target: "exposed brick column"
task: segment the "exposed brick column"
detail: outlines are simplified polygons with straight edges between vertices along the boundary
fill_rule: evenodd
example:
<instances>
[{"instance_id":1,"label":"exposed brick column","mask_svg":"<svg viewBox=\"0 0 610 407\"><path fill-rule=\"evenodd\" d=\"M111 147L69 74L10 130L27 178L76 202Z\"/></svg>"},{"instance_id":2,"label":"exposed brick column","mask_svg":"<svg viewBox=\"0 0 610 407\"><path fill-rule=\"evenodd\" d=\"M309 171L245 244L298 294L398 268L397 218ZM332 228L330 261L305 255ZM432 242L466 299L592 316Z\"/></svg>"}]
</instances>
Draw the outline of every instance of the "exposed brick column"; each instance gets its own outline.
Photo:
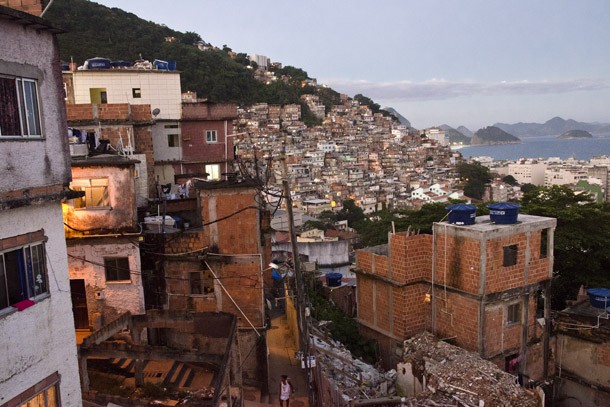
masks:
<instances>
[{"instance_id":1,"label":"exposed brick column","mask_svg":"<svg viewBox=\"0 0 610 407\"><path fill-rule=\"evenodd\" d=\"M0 0L0 5L5 6L28 13L37 16L41 16L43 9L42 4L42 0Z\"/></svg>"}]
</instances>

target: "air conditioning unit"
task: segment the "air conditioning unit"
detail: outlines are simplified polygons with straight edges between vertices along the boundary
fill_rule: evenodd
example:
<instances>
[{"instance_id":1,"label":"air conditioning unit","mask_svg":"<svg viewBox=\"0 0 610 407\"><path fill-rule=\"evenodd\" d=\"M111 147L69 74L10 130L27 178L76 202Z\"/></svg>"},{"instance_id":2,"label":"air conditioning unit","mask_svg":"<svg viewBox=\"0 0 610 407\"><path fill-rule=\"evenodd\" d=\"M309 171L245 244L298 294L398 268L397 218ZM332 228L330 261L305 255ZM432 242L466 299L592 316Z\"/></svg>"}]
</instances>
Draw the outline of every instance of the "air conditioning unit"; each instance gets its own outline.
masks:
<instances>
[{"instance_id":1,"label":"air conditioning unit","mask_svg":"<svg viewBox=\"0 0 610 407\"><path fill-rule=\"evenodd\" d=\"M69 144L70 150L70 156L73 157L86 157L89 153L87 144Z\"/></svg>"}]
</instances>

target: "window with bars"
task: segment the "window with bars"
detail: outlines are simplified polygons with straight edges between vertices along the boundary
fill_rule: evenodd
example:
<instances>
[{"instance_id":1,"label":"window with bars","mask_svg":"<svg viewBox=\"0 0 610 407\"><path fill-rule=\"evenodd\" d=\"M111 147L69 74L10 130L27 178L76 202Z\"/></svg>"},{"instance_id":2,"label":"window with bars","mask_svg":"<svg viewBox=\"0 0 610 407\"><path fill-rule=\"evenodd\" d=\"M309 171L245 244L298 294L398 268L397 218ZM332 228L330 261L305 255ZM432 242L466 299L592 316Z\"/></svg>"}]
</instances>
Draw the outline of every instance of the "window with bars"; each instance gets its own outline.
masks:
<instances>
[{"instance_id":1,"label":"window with bars","mask_svg":"<svg viewBox=\"0 0 610 407\"><path fill-rule=\"evenodd\" d=\"M111 257L107 258L104 258L104 262L106 281L131 281L131 275L129 267L129 259L126 257Z\"/></svg>"},{"instance_id":2,"label":"window with bars","mask_svg":"<svg viewBox=\"0 0 610 407\"><path fill-rule=\"evenodd\" d=\"M75 198L73 201L73 207L78 209L101 208L109 208L110 206L108 178L97 178L85 179L79 178L81 179L74 179L71 184L71 189L78 191L84 191L85 195L80 198Z\"/></svg>"},{"instance_id":3,"label":"window with bars","mask_svg":"<svg viewBox=\"0 0 610 407\"><path fill-rule=\"evenodd\" d=\"M38 138L42 137L37 81L33 79L5 76L0 76L0 137L17 137Z\"/></svg>"},{"instance_id":4,"label":"window with bars","mask_svg":"<svg viewBox=\"0 0 610 407\"><path fill-rule=\"evenodd\" d=\"M0 311L14 305L26 300L31 300L43 294L48 293L48 280L45 257L44 243L40 242L0 252Z\"/></svg>"}]
</instances>

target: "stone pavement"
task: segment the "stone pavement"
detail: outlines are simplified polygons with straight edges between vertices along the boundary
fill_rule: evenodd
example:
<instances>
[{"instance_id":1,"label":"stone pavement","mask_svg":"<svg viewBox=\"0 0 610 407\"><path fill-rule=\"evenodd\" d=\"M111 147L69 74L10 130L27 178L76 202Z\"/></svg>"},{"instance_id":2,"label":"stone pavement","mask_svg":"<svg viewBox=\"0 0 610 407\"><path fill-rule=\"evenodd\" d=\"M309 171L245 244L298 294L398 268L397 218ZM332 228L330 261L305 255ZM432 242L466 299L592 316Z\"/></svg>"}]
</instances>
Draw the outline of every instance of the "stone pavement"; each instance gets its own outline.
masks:
<instances>
[{"instance_id":1,"label":"stone pavement","mask_svg":"<svg viewBox=\"0 0 610 407\"><path fill-rule=\"evenodd\" d=\"M294 356L296 351L294 338L288 326L286 315L282 313L272 318L271 322L272 328L267 331L267 340L269 351L269 388L270 392L268 400L263 404L246 400L243 404L247 407L272 406L279 406L279 390L280 376L285 373L291 381L296 391L290 401L290 407L305 407L309 406L305 372L300 365L300 361L295 359Z\"/></svg>"}]
</instances>

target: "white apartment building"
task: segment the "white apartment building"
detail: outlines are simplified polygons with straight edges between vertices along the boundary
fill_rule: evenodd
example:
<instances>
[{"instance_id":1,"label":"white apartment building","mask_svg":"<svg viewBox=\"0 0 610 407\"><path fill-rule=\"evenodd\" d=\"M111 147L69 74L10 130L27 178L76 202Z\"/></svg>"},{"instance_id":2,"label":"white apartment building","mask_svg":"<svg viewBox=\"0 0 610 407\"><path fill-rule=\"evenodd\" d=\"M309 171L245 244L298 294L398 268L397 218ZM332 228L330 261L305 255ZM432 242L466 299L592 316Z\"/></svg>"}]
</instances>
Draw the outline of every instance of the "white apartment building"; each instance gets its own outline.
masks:
<instances>
[{"instance_id":1,"label":"white apartment building","mask_svg":"<svg viewBox=\"0 0 610 407\"><path fill-rule=\"evenodd\" d=\"M575 184L581 180L585 180L589 179L589 175L587 169L581 168L550 168L545 171L545 181L544 185L547 186L564 185Z\"/></svg>"},{"instance_id":2,"label":"white apartment building","mask_svg":"<svg viewBox=\"0 0 610 407\"><path fill-rule=\"evenodd\" d=\"M519 163L514 163L508 164L508 175L512 175L520 184L530 183L537 186L542 186L545 182L545 174L547 166L545 163L533 162L523 162Z\"/></svg>"}]
</instances>

